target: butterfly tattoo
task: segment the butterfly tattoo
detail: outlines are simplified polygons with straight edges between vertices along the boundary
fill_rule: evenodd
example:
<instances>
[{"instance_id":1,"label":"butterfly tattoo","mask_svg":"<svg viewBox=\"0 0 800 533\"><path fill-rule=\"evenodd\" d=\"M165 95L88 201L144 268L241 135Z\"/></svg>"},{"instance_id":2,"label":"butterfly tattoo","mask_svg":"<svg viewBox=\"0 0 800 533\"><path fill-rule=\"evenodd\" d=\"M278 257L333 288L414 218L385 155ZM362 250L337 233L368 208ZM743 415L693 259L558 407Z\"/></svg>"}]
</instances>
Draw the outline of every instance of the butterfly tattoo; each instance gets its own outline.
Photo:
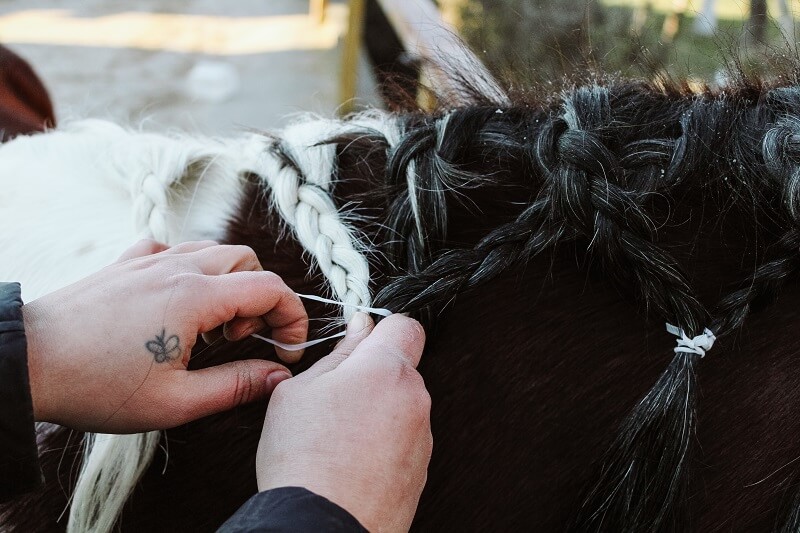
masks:
<instances>
[{"instance_id":1,"label":"butterfly tattoo","mask_svg":"<svg viewBox=\"0 0 800 533\"><path fill-rule=\"evenodd\" d=\"M179 336L173 335L166 337L165 329L162 329L161 335L156 335L155 340L151 340L146 343L146 349L153 354L155 362L160 363L174 359L180 355Z\"/></svg>"}]
</instances>

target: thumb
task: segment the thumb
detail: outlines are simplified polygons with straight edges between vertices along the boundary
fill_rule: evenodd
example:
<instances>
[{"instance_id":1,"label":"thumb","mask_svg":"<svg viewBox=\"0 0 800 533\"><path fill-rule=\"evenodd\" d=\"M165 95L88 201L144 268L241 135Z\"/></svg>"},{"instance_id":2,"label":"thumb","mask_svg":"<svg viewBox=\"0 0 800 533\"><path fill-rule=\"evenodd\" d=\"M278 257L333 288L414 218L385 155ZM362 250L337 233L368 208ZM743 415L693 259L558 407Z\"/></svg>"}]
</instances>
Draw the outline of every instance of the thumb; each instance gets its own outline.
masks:
<instances>
[{"instance_id":1,"label":"thumb","mask_svg":"<svg viewBox=\"0 0 800 533\"><path fill-rule=\"evenodd\" d=\"M334 369L353 352L353 351L370 333L374 327L374 323L370 316L360 312L355 314L347 325L346 334L344 338L340 341L331 353L317 362L309 369L301 374L297 379L312 379L330 371Z\"/></svg>"},{"instance_id":2,"label":"thumb","mask_svg":"<svg viewBox=\"0 0 800 533\"><path fill-rule=\"evenodd\" d=\"M290 371L281 364L263 360L241 360L203 369L184 372L182 382L178 386L178 401L181 406L176 424L182 424L206 416L234 408L239 405L268 397L279 383L292 377Z\"/></svg>"}]
</instances>

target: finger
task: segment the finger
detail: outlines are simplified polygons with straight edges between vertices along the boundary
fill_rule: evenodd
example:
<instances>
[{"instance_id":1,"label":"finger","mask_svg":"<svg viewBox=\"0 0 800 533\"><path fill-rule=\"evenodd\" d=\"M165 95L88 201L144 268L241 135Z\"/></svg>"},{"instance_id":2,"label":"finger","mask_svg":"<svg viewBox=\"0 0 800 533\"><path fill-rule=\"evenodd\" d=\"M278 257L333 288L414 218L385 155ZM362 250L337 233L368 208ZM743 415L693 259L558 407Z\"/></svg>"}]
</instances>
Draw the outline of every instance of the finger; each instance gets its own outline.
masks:
<instances>
[{"instance_id":1,"label":"finger","mask_svg":"<svg viewBox=\"0 0 800 533\"><path fill-rule=\"evenodd\" d=\"M393 314L380 322L366 339L360 343L347 360L340 365L340 368L349 363L360 364L379 357L398 356L404 359L414 367L418 365L425 344L425 333L423 328L416 320L397 314Z\"/></svg>"},{"instance_id":2,"label":"finger","mask_svg":"<svg viewBox=\"0 0 800 533\"><path fill-rule=\"evenodd\" d=\"M263 269L255 252L249 246L235 245L217 245L219 246L207 247L190 254L191 259L201 270L205 275L220 275L233 272L248 271L262 271Z\"/></svg>"},{"instance_id":3,"label":"finger","mask_svg":"<svg viewBox=\"0 0 800 533\"><path fill-rule=\"evenodd\" d=\"M144 239L139 241L124 251L117 260L116 262L119 263L132 259L149 255L161 252L170 248L166 245L151 239Z\"/></svg>"},{"instance_id":4,"label":"finger","mask_svg":"<svg viewBox=\"0 0 800 533\"><path fill-rule=\"evenodd\" d=\"M224 337L229 341L238 341L247 337L253 333L257 333L266 327L265 321L260 317L236 317L224 325L223 330Z\"/></svg>"},{"instance_id":5,"label":"finger","mask_svg":"<svg viewBox=\"0 0 800 533\"><path fill-rule=\"evenodd\" d=\"M311 379L328 372L334 369L351 354L362 341L367 338L374 327L374 323L370 316L365 313L358 313L355 314L347 325L346 334L330 354L321 359L309 369L301 374L297 379Z\"/></svg>"},{"instance_id":6,"label":"finger","mask_svg":"<svg viewBox=\"0 0 800 533\"><path fill-rule=\"evenodd\" d=\"M183 242L169 248L168 253L173 254L190 253L219 245L216 241L210 240L205 240L201 241L191 241Z\"/></svg>"},{"instance_id":7,"label":"finger","mask_svg":"<svg viewBox=\"0 0 800 533\"><path fill-rule=\"evenodd\" d=\"M232 320L236 317L263 317L263 321L272 329L272 338L283 343L294 344L303 342L307 339L308 316L300 299L283 281L280 277L271 272L237 272L225 275L204 277L204 290L198 291L196 308L202 310L198 324L199 332L203 333ZM290 363L296 362L301 358L303 351L288 351L276 347L276 354L284 361Z\"/></svg>"},{"instance_id":8,"label":"finger","mask_svg":"<svg viewBox=\"0 0 800 533\"><path fill-rule=\"evenodd\" d=\"M175 388L175 404L181 406L177 411L179 420L174 421L177 425L216 413L231 409L239 405L266 398L280 382L290 378L291 374L284 366L274 362L261 360L241 360L199 370L188 371L182 374L182 378Z\"/></svg>"},{"instance_id":9,"label":"finger","mask_svg":"<svg viewBox=\"0 0 800 533\"><path fill-rule=\"evenodd\" d=\"M217 327L212 330L201 334L202 339L207 345L211 345L218 341L219 339L223 338L224 334L223 327Z\"/></svg>"}]
</instances>

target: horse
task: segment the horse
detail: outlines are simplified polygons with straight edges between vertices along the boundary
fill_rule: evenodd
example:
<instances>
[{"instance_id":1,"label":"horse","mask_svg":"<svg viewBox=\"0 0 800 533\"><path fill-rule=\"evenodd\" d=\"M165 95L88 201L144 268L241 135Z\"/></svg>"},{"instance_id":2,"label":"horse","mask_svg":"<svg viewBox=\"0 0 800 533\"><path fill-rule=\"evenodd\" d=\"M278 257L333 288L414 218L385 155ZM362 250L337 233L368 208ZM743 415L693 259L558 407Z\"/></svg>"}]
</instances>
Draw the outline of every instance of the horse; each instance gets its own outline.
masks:
<instances>
[{"instance_id":1,"label":"horse","mask_svg":"<svg viewBox=\"0 0 800 533\"><path fill-rule=\"evenodd\" d=\"M17 135L43 131L47 128L55 127L56 123L53 107L48 92L40 78L26 61L5 46L0 45L0 142L4 142L13 138Z\"/></svg>"},{"instance_id":2,"label":"horse","mask_svg":"<svg viewBox=\"0 0 800 533\"><path fill-rule=\"evenodd\" d=\"M2 277L21 281L27 301L103 266L136 238L147 237L171 244L200 238L247 245L296 292L327 295L339 301L411 313L423 323L429 339L419 369L432 396L433 457L413 527L416 531L800 531L799 388L793 382L798 350L797 272L800 267L800 69L769 82L741 76L722 89L694 88L677 82L590 78L555 89L507 92L494 82L460 73L463 85L457 100L443 95L436 110L364 111L338 120L308 116L277 132L249 132L227 139L140 132L99 120L76 122L42 134L22 136L0 147L0 241ZM244 406L160 433L118 436L86 435L42 423L38 439L46 487L1 508L0 521L6 531L213 531L255 491L254 458L266 404ZM275 357L271 347L253 338L236 343L198 343L189 368L200 368L239 358ZM336 308L309 301L313 336L337 325ZM292 371L301 373L332 348L329 342L309 349Z\"/></svg>"}]
</instances>

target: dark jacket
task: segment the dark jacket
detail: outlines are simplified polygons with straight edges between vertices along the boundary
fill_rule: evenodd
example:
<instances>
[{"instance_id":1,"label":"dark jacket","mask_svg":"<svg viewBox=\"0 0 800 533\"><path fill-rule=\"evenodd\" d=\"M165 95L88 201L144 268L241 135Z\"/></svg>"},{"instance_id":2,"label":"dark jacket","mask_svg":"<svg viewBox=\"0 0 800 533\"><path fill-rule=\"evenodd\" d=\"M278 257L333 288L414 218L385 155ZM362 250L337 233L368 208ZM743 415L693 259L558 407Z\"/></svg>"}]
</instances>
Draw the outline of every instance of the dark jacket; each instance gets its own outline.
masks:
<instances>
[{"instance_id":1,"label":"dark jacket","mask_svg":"<svg viewBox=\"0 0 800 533\"><path fill-rule=\"evenodd\" d=\"M0 283L0 502L9 500L15 496L32 490L40 486L43 480L38 461L32 403L29 385L27 361L27 345L24 331L19 283Z\"/></svg>"},{"instance_id":2,"label":"dark jacket","mask_svg":"<svg viewBox=\"0 0 800 533\"><path fill-rule=\"evenodd\" d=\"M42 486L43 479L38 460L32 403L27 364L27 345L25 336L19 283L0 283L0 503ZM297 487L286 487L263 492L252 496L219 530L229 533L250 532L365 531L356 519L346 511L328 500L305 489Z\"/></svg>"}]
</instances>

